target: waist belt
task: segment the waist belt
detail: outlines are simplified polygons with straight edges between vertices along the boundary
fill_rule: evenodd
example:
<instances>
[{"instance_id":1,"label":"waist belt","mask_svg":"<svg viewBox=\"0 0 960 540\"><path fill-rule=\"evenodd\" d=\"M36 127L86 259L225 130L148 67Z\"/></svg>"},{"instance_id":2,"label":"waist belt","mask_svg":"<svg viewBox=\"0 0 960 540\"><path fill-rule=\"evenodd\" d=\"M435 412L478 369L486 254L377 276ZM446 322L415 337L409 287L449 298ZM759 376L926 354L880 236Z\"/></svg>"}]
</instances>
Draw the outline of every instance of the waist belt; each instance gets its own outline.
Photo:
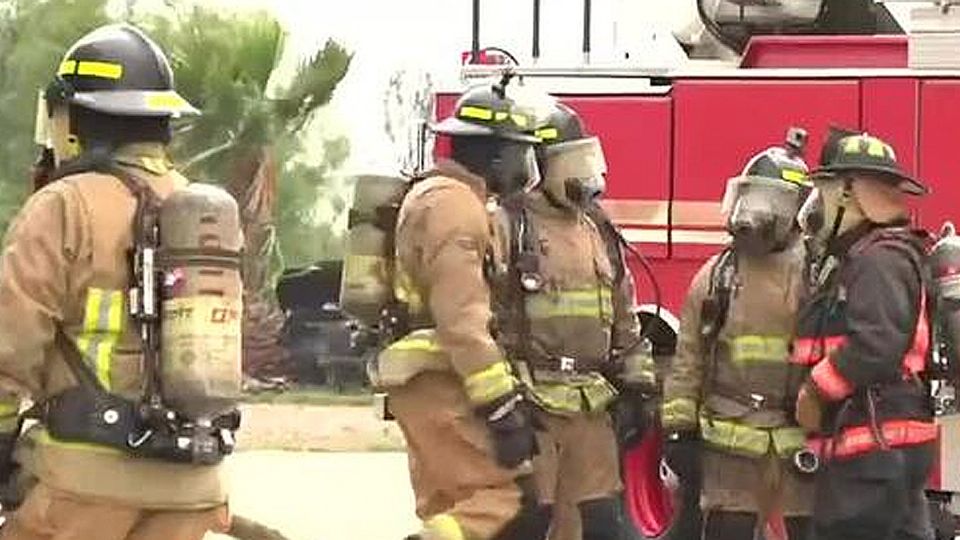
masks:
<instances>
[{"instance_id":1,"label":"waist belt","mask_svg":"<svg viewBox=\"0 0 960 540\"><path fill-rule=\"evenodd\" d=\"M916 420L891 420L881 424L876 431L869 426L854 426L843 429L836 436L811 440L807 445L827 460L835 458L851 458L884 448L898 448L915 446L935 441L939 435L939 427L934 423Z\"/></svg>"},{"instance_id":2,"label":"waist belt","mask_svg":"<svg viewBox=\"0 0 960 540\"><path fill-rule=\"evenodd\" d=\"M527 362L536 373L555 373L563 375L569 375L593 373L599 372L607 376L616 375L622 368L622 363L606 360L587 360L564 356L553 356L537 355L537 359Z\"/></svg>"}]
</instances>

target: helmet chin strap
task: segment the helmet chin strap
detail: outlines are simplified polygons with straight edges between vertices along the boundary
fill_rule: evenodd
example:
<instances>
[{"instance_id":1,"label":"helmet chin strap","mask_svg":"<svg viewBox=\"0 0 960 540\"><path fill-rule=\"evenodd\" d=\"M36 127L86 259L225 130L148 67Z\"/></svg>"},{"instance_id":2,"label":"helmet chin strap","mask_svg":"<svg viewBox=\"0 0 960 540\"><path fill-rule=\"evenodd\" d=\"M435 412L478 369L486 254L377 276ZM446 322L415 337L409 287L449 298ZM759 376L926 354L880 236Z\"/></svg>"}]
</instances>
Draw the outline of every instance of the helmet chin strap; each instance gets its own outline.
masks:
<instances>
[{"instance_id":1,"label":"helmet chin strap","mask_svg":"<svg viewBox=\"0 0 960 540\"><path fill-rule=\"evenodd\" d=\"M848 178L846 178L842 181L844 182L843 191L841 195L840 205L836 216L832 225L831 231L826 241L826 245L830 246L839 234L842 223L846 213L847 207L852 196L852 181Z\"/></svg>"}]
</instances>

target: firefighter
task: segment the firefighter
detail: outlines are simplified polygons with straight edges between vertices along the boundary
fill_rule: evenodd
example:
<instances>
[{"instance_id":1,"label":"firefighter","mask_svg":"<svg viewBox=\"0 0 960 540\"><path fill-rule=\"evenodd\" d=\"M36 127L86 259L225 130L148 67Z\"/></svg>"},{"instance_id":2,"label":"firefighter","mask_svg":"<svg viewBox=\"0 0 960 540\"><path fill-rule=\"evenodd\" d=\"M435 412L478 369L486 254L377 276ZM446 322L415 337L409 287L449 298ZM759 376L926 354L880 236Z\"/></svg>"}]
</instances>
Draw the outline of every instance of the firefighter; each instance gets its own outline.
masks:
<instances>
[{"instance_id":1,"label":"firefighter","mask_svg":"<svg viewBox=\"0 0 960 540\"><path fill-rule=\"evenodd\" d=\"M548 103L550 112L539 125L537 133L543 142L537 153L542 180L538 188L504 200L500 243L510 259L505 272L495 278L498 338L528 388L536 409L540 453L534 462L541 502L549 513L555 506L558 514L549 538L581 538L574 525L579 521L584 540L619 539L621 532L621 489L617 439L608 410L617 397L617 386L622 384L649 394L655 390L655 370L649 342L643 341L634 311L634 285L622 255L619 235L596 201L603 190L606 167L600 140L587 134L577 113L560 103ZM563 516L564 510L573 510L574 516Z\"/></svg>"},{"instance_id":2,"label":"firefighter","mask_svg":"<svg viewBox=\"0 0 960 540\"><path fill-rule=\"evenodd\" d=\"M796 407L797 419L804 428L823 437L822 465L817 477L813 527L815 539L933 538L924 489L933 459L937 430L932 419L932 406L922 378L930 348L929 301L923 267L925 233L910 228L907 195L925 195L926 187L901 169L891 145L866 133L832 137L823 153L828 158L812 176L816 188L801 213L801 221L810 234L818 236L827 249L817 277L818 290L803 311L792 355L812 368L799 394Z\"/></svg>"},{"instance_id":3,"label":"firefighter","mask_svg":"<svg viewBox=\"0 0 960 540\"><path fill-rule=\"evenodd\" d=\"M373 381L388 392L389 408L404 433L408 448L411 481L417 502L416 514L424 521L421 532L409 538L428 540L492 539L521 540L543 538L547 523L538 508L531 461L536 451L535 432L521 386L491 334L491 297L485 269L492 247L490 218L486 205L494 205L496 198L521 189L536 175L534 119L508 96L505 81L472 87L457 102L453 115L432 127L436 133L449 136L452 160L443 162L412 186L400 206L396 229L397 298L404 305L405 335L378 354Z\"/></svg>"},{"instance_id":4,"label":"firefighter","mask_svg":"<svg viewBox=\"0 0 960 540\"><path fill-rule=\"evenodd\" d=\"M125 291L131 283L129 255L134 245L134 214L139 205L129 186L135 185L161 199L187 181L170 167L166 149L171 137L170 118L199 112L175 92L171 68L161 49L141 31L129 25L110 25L86 34L67 51L45 96L49 115L38 115L49 123L57 179L30 197L10 227L0 262L0 383L3 389L2 415L5 445L16 440L18 401L27 396L40 405L32 410L44 429L31 429L29 471L39 481L0 535L5 540L33 540L69 538L126 539L202 539L207 531L223 531L228 527L227 496L220 466L170 462L131 454L105 444L78 441L115 434L133 420L133 401L148 375L140 371L144 348L137 327L125 311ZM151 434L138 441L144 450L160 439Z\"/></svg>"},{"instance_id":5,"label":"firefighter","mask_svg":"<svg viewBox=\"0 0 960 540\"><path fill-rule=\"evenodd\" d=\"M807 167L800 155L801 146L771 147L750 159L740 175L728 181L722 207L732 242L703 266L694 277L683 307L677 352L664 381L661 417L666 436L665 459L682 481L692 482L702 473L702 537L707 539L752 538L755 532L763 534L768 522L785 525L791 539L801 539L811 509L812 481L793 468L794 456L804 447L804 435L791 418L797 386L788 353L799 302L804 289L804 250L796 216L808 192Z\"/></svg>"}]
</instances>

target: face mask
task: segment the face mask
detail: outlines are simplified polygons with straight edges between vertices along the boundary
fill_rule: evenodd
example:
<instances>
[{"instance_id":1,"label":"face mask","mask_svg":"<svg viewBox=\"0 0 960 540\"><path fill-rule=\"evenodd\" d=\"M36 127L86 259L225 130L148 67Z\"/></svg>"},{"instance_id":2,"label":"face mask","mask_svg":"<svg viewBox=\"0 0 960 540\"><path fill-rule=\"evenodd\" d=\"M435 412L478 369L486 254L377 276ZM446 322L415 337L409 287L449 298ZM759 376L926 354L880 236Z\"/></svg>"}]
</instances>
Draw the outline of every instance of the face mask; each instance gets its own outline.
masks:
<instances>
[{"instance_id":1,"label":"face mask","mask_svg":"<svg viewBox=\"0 0 960 540\"><path fill-rule=\"evenodd\" d=\"M804 234L813 237L818 236L826 225L824 201L820 190L815 188L809 195L798 213L797 220L800 227Z\"/></svg>"},{"instance_id":2,"label":"face mask","mask_svg":"<svg viewBox=\"0 0 960 540\"><path fill-rule=\"evenodd\" d=\"M594 137L550 145L545 149L546 173L544 187L549 197L555 204L572 208L580 208L590 205L598 197L602 195L605 189L605 177L607 170L605 159L599 139Z\"/></svg>"},{"instance_id":3,"label":"face mask","mask_svg":"<svg viewBox=\"0 0 960 540\"><path fill-rule=\"evenodd\" d=\"M748 254L758 255L772 252L785 246L794 232L795 223L803 192L799 185L784 181L762 177L746 176L729 180L721 209L727 217L727 228L733 237L736 245Z\"/></svg>"},{"instance_id":4,"label":"face mask","mask_svg":"<svg viewBox=\"0 0 960 540\"><path fill-rule=\"evenodd\" d=\"M537 166L535 152L533 146L529 144L516 142L505 142L500 148L490 165L490 190L499 195L507 195L527 189L540 183L539 170Z\"/></svg>"}]
</instances>

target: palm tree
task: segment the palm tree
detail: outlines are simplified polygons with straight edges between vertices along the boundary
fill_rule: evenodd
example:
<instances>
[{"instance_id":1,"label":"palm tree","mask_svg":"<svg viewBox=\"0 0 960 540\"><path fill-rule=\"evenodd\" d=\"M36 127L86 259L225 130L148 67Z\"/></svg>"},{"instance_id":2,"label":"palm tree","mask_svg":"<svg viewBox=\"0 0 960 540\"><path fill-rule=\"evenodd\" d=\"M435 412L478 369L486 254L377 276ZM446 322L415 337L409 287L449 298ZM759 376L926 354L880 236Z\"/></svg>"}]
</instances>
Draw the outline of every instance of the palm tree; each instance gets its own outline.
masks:
<instances>
[{"instance_id":1,"label":"palm tree","mask_svg":"<svg viewBox=\"0 0 960 540\"><path fill-rule=\"evenodd\" d=\"M271 85L283 50L284 34L278 20L267 14L228 15L194 6L169 17L150 20L151 31L170 54L179 91L205 113L178 126L174 152L188 178L222 183L240 202L245 238L244 274L246 313L244 361L248 373L280 361L283 353L276 343L281 318L272 300L271 287L283 264L277 244L277 216L278 180L285 170L305 173L302 168L282 167L301 151L301 134L318 109L329 102L338 83L346 75L352 56L336 42L329 41L298 67L287 84ZM316 201L316 184L323 180L315 177L312 193L304 193L307 205Z\"/></svg>"}]
</instances>

